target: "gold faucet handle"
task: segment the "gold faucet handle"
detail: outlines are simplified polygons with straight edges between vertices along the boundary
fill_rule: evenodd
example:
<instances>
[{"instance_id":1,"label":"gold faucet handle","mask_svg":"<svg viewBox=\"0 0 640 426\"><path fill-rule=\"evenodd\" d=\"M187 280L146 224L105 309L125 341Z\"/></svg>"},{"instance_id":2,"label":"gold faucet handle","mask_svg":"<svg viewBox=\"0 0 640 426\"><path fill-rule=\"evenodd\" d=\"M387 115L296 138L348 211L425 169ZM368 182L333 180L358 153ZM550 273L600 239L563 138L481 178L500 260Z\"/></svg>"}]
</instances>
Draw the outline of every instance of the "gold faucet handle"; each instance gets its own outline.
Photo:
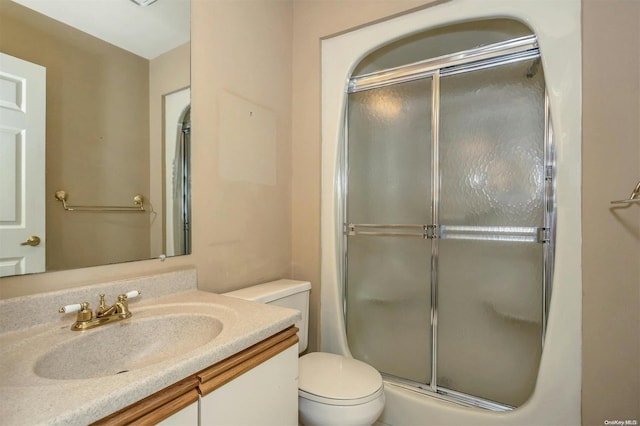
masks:
<instances>
[{"instance_id":1,"label":"gold faucet handle","mask_svg":"<svg viewBox=\"0 0 640 426\"><path fill-rule=\"evenodd\" d=\"M100 317L107 309L107 307L105 303L105 294L100 294L99 297L100 297L99 306L96 308L95 313L97 317Z\"/></svg>"},{"instance_id":2,"label":"gold faucet handle","mask_svg":"<svg viewBox=\"0 0 640 426\"><path fill-rule=\"evenodd\" d=\"M73 304L64 306L59 308L58 313L71 313L78 312L77 317L77 321L87 321L92 319L92 312L89 308L89 302L84 302L80 304Z\"/></svg>"},{"instance_id":3,"label":"gold faucet handle","mask_svg":"<svg viewBox=\"0 0 640 426\"><path fill-rule=\"evenodd\" d=\"M118 295L116 304L115 305L117 308L116 312L120 318L128 318L132 315L128 307L128 299L131 298L138 297L140 294L140 292L136 290Z\"/></svg>"},{"instance_id":4,"label":"gold faucet handle","mask_svg":"<svg viewBox=\"0 0 640 426\"><path fill-rule=\"evenodd\" d=\"M83 304L74 304L66 305L62 307L59 308L58 312L61 313L72 313L77 312L87 307L88 307L88 303L84 302ZM84 308L83 305L87 305Z\"/></svg>"},{"instance_id":5,"label":"gold faucet handle","mask_svg":"<svg viewBox=\"0 0 640 426\"><path fill-rule=\"evenodd\" d=\"M118 295L117 300L118 302L123 303L127 303L129 299L137 297L141 295L141 292L137 290L132 290L134 291L129 291L129 292Z\"/></svg>"},{"instance_id":6,"label":"gold faucet handle","mask_svg":"<svg viewBox=\"0 0 640 426\"><path fill-rule=\"evenodd\" d=\"M133 290L119 296L119 297L124 295L125 299L129 299L137 297L141 295L141 292L137 290Z\"/></svg>"}]
</instances>

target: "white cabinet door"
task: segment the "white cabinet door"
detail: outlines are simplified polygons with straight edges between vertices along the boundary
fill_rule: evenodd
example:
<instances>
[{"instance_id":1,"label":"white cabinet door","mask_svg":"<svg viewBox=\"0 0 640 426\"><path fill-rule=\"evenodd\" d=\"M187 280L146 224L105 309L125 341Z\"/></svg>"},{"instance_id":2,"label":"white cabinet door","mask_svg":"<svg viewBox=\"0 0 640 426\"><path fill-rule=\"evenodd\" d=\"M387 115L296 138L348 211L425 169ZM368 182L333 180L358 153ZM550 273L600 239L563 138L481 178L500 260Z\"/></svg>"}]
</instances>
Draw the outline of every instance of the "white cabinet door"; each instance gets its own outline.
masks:
<instances>
[{"instance_id":1,"label":"white cabinet door","mask_svg":"<svg viewBox=\"0 0 640 426\"><path fill-rule=\"evenodd\" d=\"M199 426L198 417L198 400L190 405L179 411L168 418L158 423L157 425L162 426Z\"/></svg>"},{"instance_id":2,"label":"white cabinet door","mask_svg":"<svg viewBox=\"0 0 640 426\"><path fill-rule=\"evenodd\" d=\"M46 68L5 54L0 53L0 276L14 275L26 273L44 272L45 268L45 135L45 106ZM41 242L32 246L24 244L31 236L40 238Z\"/></svg>"},{"instance_id":3,"label":"white cabinet door","mask_svg":"<svg viewBox=\"0 0 640 426\"><path fill-rule=\"evenodd\" d=\"M201 426L207 426L279 426L298 426L298 345L296 344L259 365L201 399Z\"/></svg>"}]
</instances>

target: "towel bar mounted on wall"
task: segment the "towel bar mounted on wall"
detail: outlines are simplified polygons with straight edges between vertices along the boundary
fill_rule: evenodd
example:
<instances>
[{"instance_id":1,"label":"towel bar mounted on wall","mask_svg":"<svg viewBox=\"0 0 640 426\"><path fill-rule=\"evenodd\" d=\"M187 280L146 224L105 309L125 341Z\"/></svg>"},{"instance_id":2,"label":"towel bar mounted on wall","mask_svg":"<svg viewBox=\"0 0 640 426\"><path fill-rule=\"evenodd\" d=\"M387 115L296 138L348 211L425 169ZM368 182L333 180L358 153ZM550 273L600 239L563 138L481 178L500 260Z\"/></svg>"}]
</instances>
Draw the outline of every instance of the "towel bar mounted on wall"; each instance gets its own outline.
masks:
<instances>
[{"instance_id":1,"label":"towel bar mounted on wall","mask_svg":"<svg viewBox=\"0 0 640 426\"><path fill-rule=\"evenodd\" d=\"M69 211L82 211L105 212L145 212L144 201L144 197L137 193L134 197L134 202L135 206L106 206L84 205L71 205L67 204L68 193L64 190L60 190L55 192L55 198L62 203L64 210Z\"/></svg>"},{"instance_id":2,"label":"towel bar mounted on wall","mask_svg":"<svg viewBox=\"0 0 640 426\"><path fill-rule=\"evenodd\" d=\"M628 205L632 203L640 203L640 180L636 185L630 196L627 198L628 199L611 201L611 204L626 204Z\"/></svg>"}]
</instances>

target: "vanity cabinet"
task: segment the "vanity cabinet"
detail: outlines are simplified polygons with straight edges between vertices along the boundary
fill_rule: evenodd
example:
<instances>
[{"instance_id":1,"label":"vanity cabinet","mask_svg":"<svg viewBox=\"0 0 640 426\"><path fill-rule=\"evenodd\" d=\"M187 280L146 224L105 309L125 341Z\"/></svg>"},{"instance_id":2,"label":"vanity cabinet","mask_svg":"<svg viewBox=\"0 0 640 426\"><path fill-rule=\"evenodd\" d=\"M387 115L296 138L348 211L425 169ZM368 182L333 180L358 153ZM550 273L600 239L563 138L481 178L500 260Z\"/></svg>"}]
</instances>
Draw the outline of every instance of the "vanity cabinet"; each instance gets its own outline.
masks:
<instances>
[{"instance_id":1,"label":"vanity cabinet","mask_svg":"<svg viewBox=\"0 0 640 426\"><path fill-rule=\"evenodd\" d=\"M291 327L195 374L93 424L96 425L121 425L125 424L148 425L154 424L187 426L246 425L297 425L298 355L297 328Z\"/></svg>"}]
</instances>

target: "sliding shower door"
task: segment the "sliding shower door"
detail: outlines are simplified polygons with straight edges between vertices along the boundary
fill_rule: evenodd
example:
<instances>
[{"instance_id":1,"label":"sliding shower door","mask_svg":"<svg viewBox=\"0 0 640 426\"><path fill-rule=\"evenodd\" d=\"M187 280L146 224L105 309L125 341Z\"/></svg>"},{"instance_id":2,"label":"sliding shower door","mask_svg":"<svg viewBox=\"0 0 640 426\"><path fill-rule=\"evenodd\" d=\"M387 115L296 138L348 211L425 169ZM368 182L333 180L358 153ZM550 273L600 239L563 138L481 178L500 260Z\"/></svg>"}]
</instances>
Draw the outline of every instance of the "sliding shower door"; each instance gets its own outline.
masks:
<instances>
[{"instance_id":1,"label":"sliding shower door","mask_svg":"<svg viewBox=\"0 0 640 426\"><path fill-rule=\"evenodd\" d=\"M439 205L440 232L438 267L438 359L437 382L439 386L512 406L519 406L527 400L535 384L541 351L542 333L543 246L538 239L538 230L544 227L545 96L542 73L528 74L537 58L440 78L440 166L441 185Z\"/></svg>"},{"instance_id":2,"label":"sliding shower door","mask_svg":"<svg viewBox=\"0 0 640 426\"><path fill-rule=\"evenodd\" d=\"M552 203L553 173L544 80L536 47L463 64L440 63L432 68L412 66L399 82L383 80L384 74L352 81L348 101L345 161L345 306L347 337L353 356L374 366L390 380L490 409L506 409L524 404L533 391L541 356L552 254Z\"/></svg>"},{"instance_id":3,"label":"sliding shower door","mask_svg":"<svg viewBox=\"0 0 640 426\"><path fill-rule=\"evenodd\" d=\"M420 382L426 382L431 375L430 294L429 285L431 272L428 260L431 253L431 243L422 237L423 224L431 217L431 80L425 79L351 94L349 98L348 162L349 168L347 210L348 224L359 233L349 238L347 301L347 330L351 351L355 357L366 361L384 373Z\"/></svg>"}]
</instances>

